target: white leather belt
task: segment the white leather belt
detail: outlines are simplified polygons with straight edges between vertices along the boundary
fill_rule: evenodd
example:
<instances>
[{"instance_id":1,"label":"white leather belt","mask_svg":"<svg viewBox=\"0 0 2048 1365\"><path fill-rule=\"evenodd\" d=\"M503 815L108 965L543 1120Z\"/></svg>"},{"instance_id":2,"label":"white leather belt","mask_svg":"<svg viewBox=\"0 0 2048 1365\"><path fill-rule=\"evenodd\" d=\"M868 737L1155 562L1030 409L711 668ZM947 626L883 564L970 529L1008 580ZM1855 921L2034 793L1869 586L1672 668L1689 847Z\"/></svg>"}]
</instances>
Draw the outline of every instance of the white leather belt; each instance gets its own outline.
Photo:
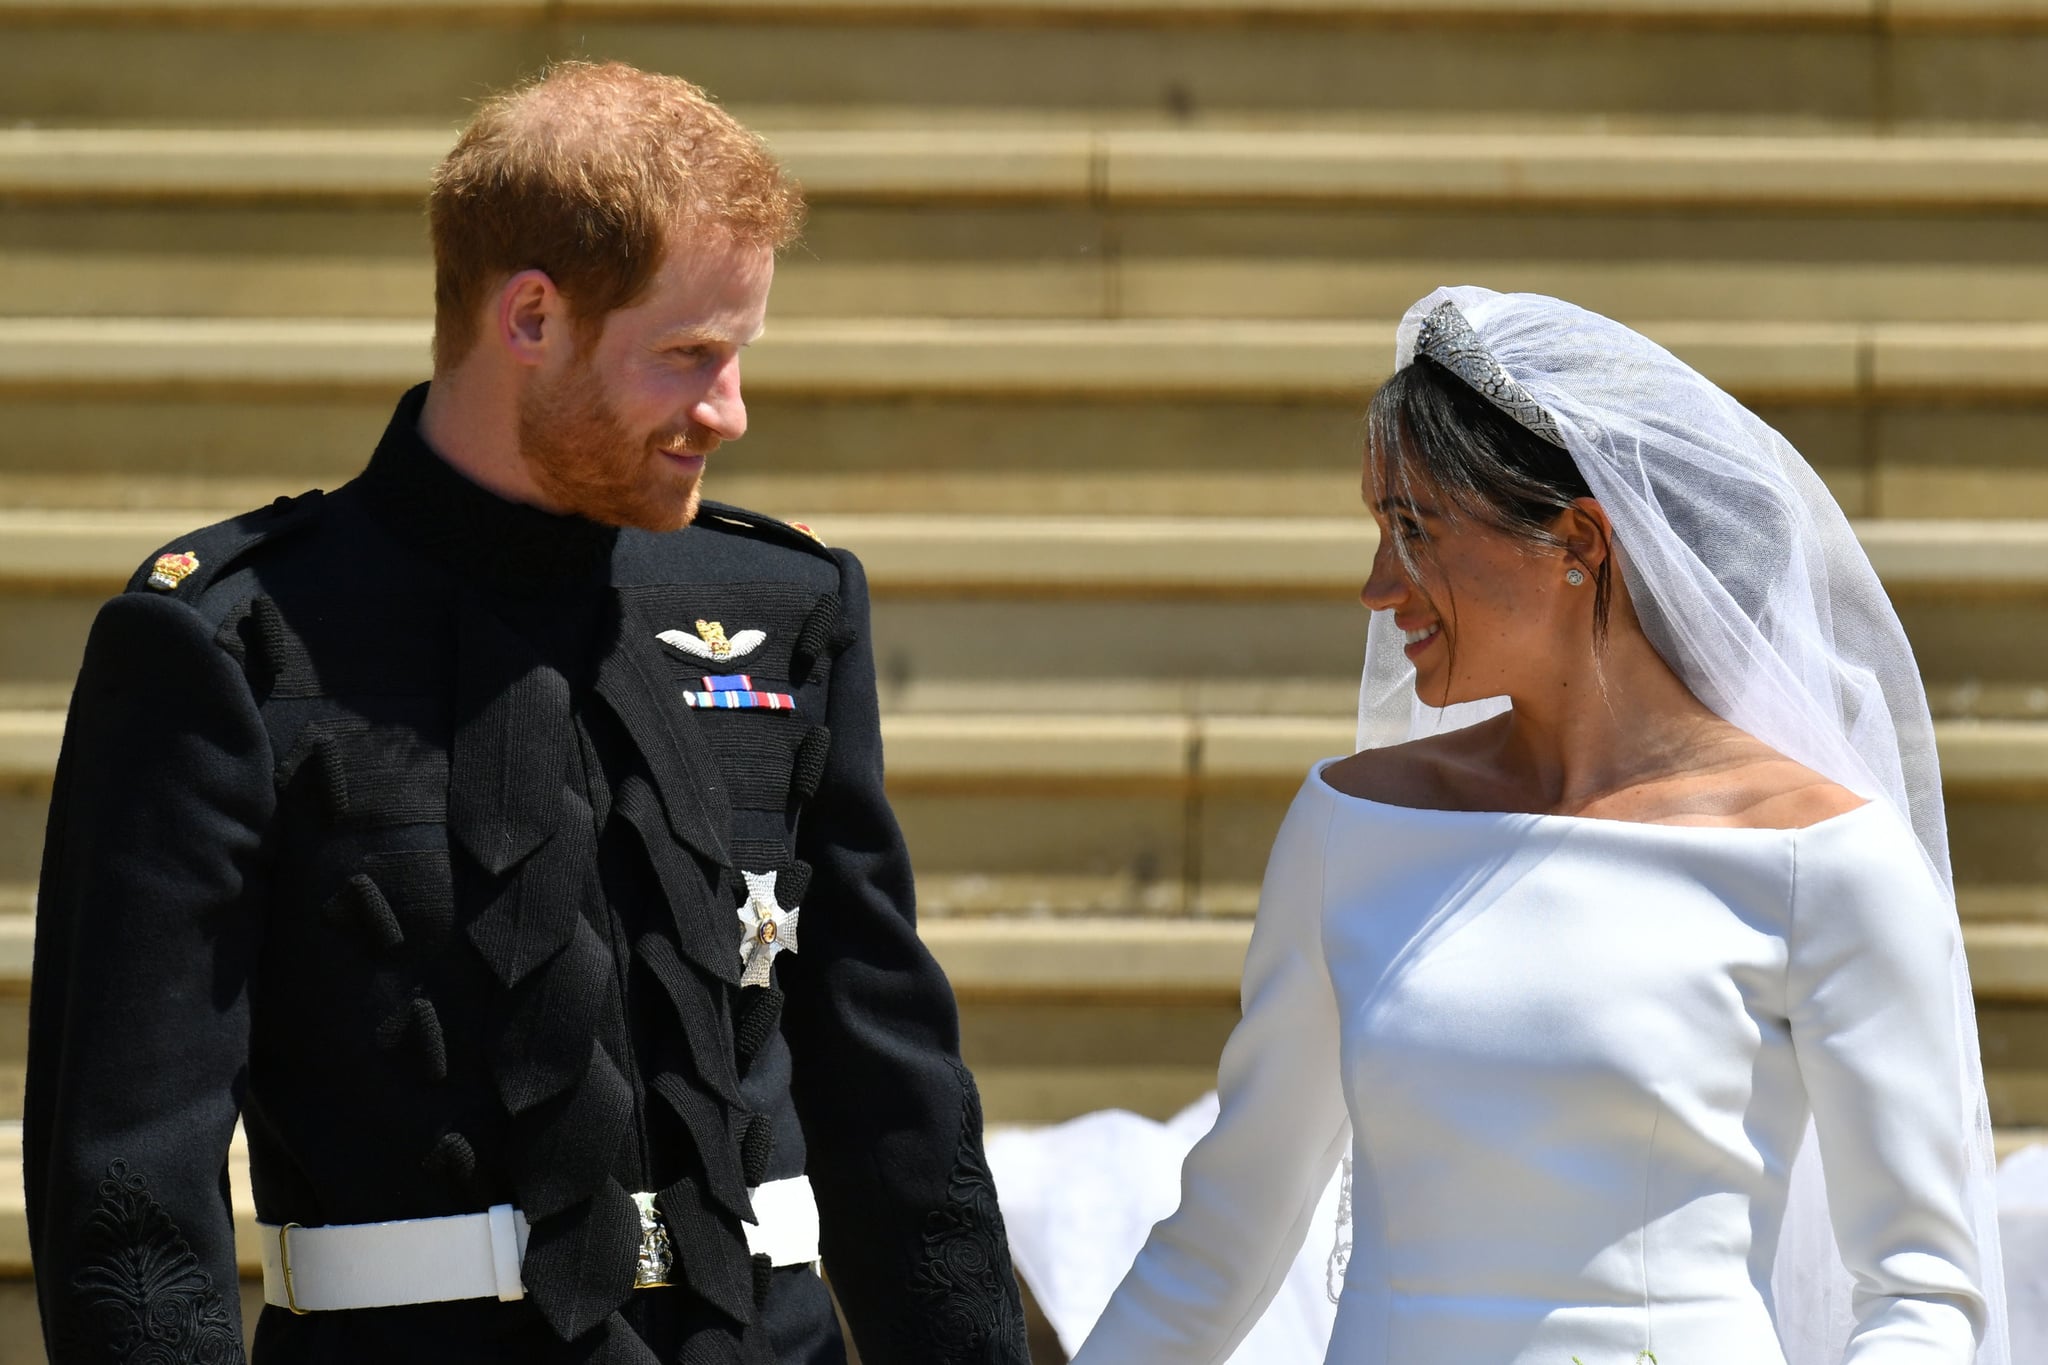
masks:
<instances>
[{"instance_id":1,"label":"white leather belt","mask_svg":"<svg viewBox=\"0 0 2048 1365\"><path fill-rule=\"evenodd\" d=\"M394 1306L479 1298L520 1299L526 1294L519 1270L529 1234L525 1216L509 1205L498 1205L483 1213L365 1224L310 1227L261 1223L264 1302L300 1313ZM808 1179L801 1176L767 1183L749 1192L757 1223L744 1225L751 1254L769 1256L776 1267L816 1263L819 1257L819 1222L815 1197ZM670 1255L668 1237L648 1195L634 1196L642 1211L643 1237L635 1288L665 1285Z\"/></svg>"},{"instance_id":2,"label":"white leather belt","mask_svg":"<svg viewBox=\"0 0 2048 1365\"><path fill-rule=\"evenodd\" d=\"M818 1263L820 1236L819 1215L814 1193L808 1178L800 1176L765 1183L749 1192L757 1223L744 1225L751 1255L768 1255L775 1267Z\"/></svg>"}]
</instances>

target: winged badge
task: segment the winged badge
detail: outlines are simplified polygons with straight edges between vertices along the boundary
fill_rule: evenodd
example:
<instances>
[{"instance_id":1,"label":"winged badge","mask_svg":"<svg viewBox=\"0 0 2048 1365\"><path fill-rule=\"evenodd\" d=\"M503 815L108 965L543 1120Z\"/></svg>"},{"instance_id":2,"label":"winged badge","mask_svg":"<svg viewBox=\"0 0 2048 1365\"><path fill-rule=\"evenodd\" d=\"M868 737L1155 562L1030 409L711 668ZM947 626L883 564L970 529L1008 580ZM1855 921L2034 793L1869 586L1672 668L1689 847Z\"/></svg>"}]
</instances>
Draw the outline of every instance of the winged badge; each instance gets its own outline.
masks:
<instances>
[{"instance_id":1,"label":"winged badge","mask_svg":"<svg viewBox=\"0 0 2048 1365\"><path fill-rule=\"evenodd\" d=\"M695 624L695 636L676 629L661 631L656 638L692 657L717 662L722 662L750 654L767 640L767 632L756 629L739 630L728 639L721 622L698 620Z\"/></svg>"}]
</instances>

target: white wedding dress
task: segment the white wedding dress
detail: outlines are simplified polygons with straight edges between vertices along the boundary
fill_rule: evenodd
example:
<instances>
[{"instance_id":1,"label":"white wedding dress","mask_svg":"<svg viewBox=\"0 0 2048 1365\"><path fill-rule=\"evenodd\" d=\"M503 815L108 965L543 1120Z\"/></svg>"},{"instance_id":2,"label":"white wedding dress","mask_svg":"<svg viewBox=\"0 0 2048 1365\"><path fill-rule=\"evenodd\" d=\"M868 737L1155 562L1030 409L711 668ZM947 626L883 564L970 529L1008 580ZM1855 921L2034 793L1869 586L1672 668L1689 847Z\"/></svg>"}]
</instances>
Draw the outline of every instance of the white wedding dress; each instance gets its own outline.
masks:
<instances>
[{"instance_id":1,"label":"white wedding dress","mask_svg":"<svg viewBox=\"0 0 2048 1365\"><path fill-rule=\"evenodd\" d=\"M1074 1365L1211 1365L1228 1359L1284 1278L1338 1159L1354 1154L1354 1243L1327 1360L1342 1365L1633 1365L1648 1350L1660 1365L1784 1365L1770 1301L1771 1269L1792 1164L1811 1110L1822 1145L1837 1241L1858 1285L1857 1324L1845 1365L1972 1365L1985 1312L1965 1196L1965 1117L1949 961L1956 929L1909 828L1876 802L1800 831L1649 825L1562 816L1411 810L1338 794L1315 768L1294 802L1273 850L1243 980L1244 1015L1221 1059L1219 1121L1185 1161L1179 1210L1155 1228Z\"/></svg>"}]
</instances>

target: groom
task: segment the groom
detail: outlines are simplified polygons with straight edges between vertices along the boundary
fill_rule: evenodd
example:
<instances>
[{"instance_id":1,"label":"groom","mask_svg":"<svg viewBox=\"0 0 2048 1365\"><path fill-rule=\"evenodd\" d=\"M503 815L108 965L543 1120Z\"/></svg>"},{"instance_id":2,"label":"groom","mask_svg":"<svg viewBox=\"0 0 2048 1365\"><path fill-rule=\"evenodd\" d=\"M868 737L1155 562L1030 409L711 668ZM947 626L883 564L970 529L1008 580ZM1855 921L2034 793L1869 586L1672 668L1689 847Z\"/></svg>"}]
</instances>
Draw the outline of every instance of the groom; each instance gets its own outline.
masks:
<instances>
[{"instance_id":1,"label":"groom","mask_svg":"<svg viewBox=\"0 0 2048 1365\"><path fill-rule=\"evenodd\" d=\"M437 171L429 204L437 266L433 380L405 395L361 477L185 536L151 558L96 620L75 693L52 803L39 905L23 1150L35 1274L52 1361L239 1361L242 1335L226 1160L238 1118L246 1132L265 1274L257 1362L822 1364L845 1359L820 1259L863 1353L875 1365L1023 1365L1024 1331L948 985L915 933L908 858L884 794L866 585L858 562L790 525L698 499L706 460L746 431L739 352L761 333L775 260L801 223L799 191L754 137L688 83L615 65L569 64L486 104Z\"/></svg>"}]
</instances>

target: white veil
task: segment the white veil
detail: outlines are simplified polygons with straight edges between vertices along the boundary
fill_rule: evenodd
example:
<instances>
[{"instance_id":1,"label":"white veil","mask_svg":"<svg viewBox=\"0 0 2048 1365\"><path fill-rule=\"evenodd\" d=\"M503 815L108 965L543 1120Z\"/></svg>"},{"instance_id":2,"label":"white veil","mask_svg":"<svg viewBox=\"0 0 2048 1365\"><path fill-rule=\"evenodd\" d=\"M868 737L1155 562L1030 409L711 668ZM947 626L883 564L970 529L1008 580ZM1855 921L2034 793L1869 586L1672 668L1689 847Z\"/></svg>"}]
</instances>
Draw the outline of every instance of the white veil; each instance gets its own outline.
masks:
<instances>
[{"instance_id":1,"label":"white veil","mask_svg":"<svg viewBox=\"0 0 2048 1365\"><path fill-rule=\"evenodd\" d=\"M1456 287L1437 290L1407 311L1397 334L1396 370L1411 364L1427 326L1429 353L1526 426L1565 447L1614 526L1629 599L1659 653L1705 704L1747 733L1864 797L1886 802L1908 820L1954 915L1953 885L1932 720L1911 648L1881 584L1841 510L1793 446L1756 416L1654 342L1608 319L1549 297ZM1839 1365L1853 1324L1852 1283L1837 1254L1811 1125L1792 1173L1790 1199L1773 1275L1776 1314L1789 1365ZM1969 1194L1990 1317L1976 1365L2011 1365L1996 1209L1995 1165L1970 986L1958 930L1953 955L1962 1092L1975 1129L1967 1135ZM1358 747L1382 745L1477 721L1505 708L1504 699L1436 710L1419 702L1392 613L1378 612L1369 625L1359 712Z\"/></svg>"}]
</instances>

